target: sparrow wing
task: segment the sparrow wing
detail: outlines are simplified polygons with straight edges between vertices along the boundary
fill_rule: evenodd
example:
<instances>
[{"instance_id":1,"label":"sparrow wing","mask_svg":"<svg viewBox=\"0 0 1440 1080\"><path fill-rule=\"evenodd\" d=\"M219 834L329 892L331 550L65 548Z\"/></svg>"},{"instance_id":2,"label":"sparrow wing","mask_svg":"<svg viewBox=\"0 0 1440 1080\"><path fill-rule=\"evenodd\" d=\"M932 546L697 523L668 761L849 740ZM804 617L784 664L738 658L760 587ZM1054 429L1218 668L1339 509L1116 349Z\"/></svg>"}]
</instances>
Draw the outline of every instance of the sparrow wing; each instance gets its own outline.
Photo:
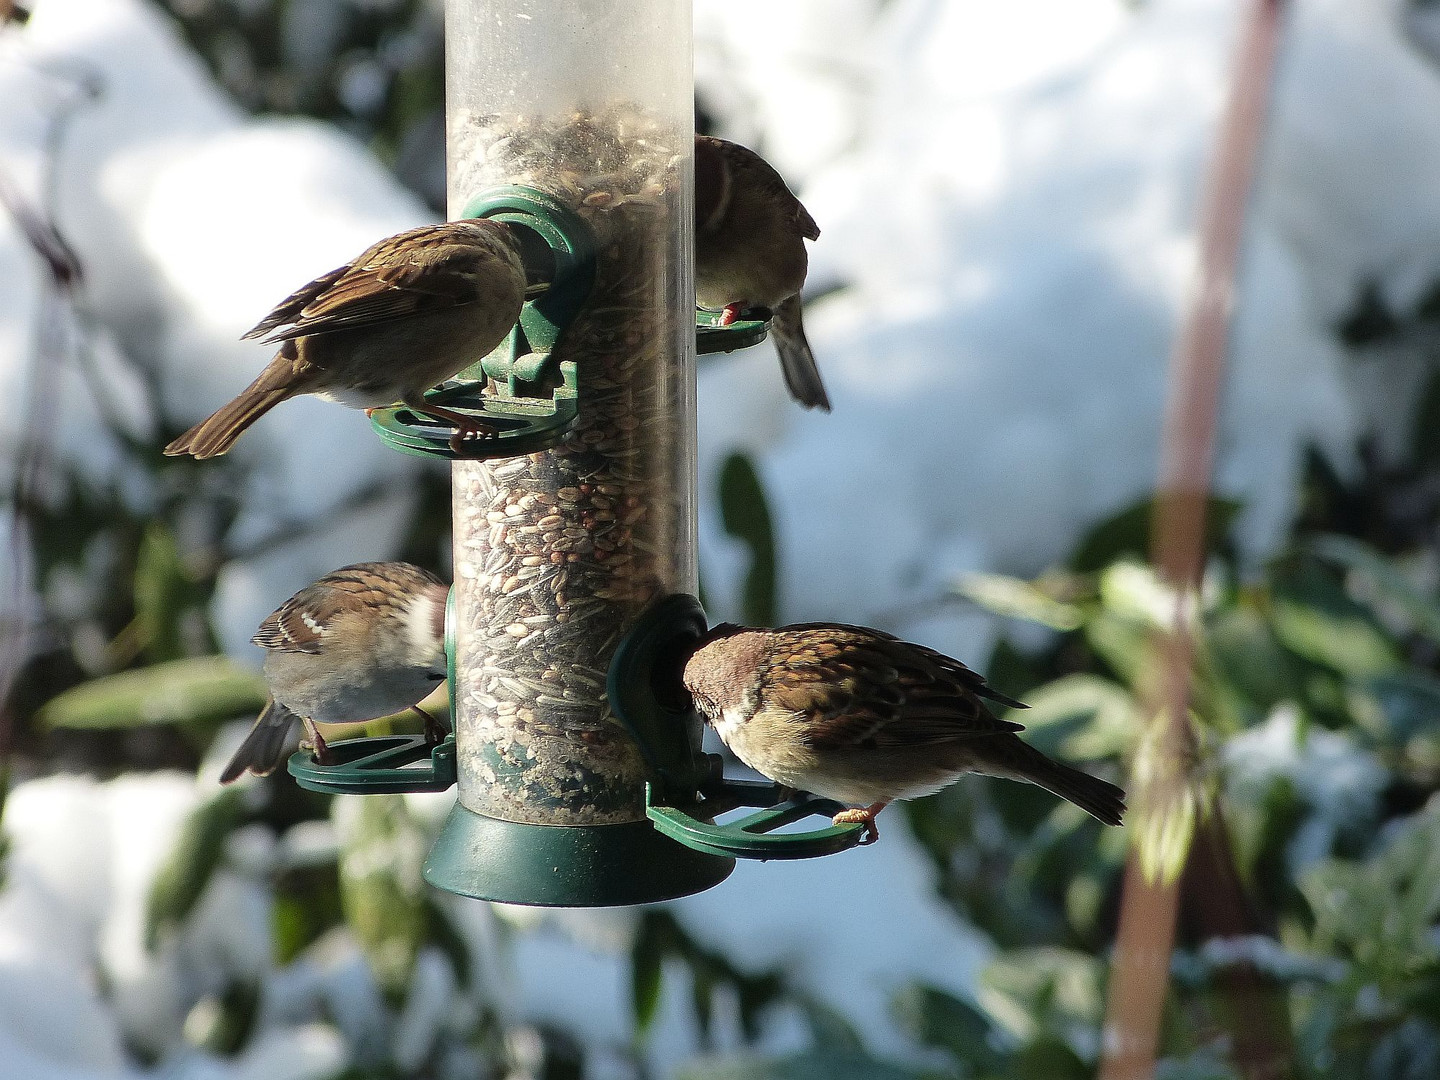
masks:
<instances>
[{"instance_id":1,"label":"sparrow wing","mask_svg":"<svg viewBox=\"0 0 1440 1080\"><path fill-rule=\"evenodd\" d=\"M439 634L443 634L444 584L432 574L417 566L400 562L355 563L326 575L297 593L263 621L251 641L263 648L290 652L319 653L338 621L351 614L371 614L395 607L397 600L416 596L433 589L443 597L438 605Z\"/></svg>"},{"instance_id":2,"label":"sparrow wing","mask_svg":"<svg viewBox=\"0 0 1440 1080\"><path fill-rule=\"evenodd\" d=\"M333 285L351 269L351 264L346 264L316 278L283 300L258 324L242 336L242 340L260 338L277 327L291 323L300 316L301 311Z\"/></svg>"},{"instance_id":3,"label":"sparrow wing","mask_svg":"<svg viewBox=\"0 0 1440 1080\"><path fill-rule=\"evenodd\" d=\"M252 643L266 649L284 652L319 653L335 619L342 609L338 602L342 594L317 583L300 591L264 620L251 639Z\"/></svg>"},{"instance_id":4,"label":"sparrow wing","mask_svg":"<svg viewBox=\"0 0 1440 1080\"><path fill-rule=\"evenodd\" d=\"M495 249L475 242L470 231L462 234L444 224L412 230L378 244L339 275L318 280L325 283L306 297L296 310L289 299L286 317L274 321L268 330L286 323L290 326L264 339L268 343L305 336L371 326L474 302L479 298L479 272L484 262L495 258Z\"/></svg>"},{"instance_id":5,"label":"sparrow wing","mask_svg":"<svg viewBox=\"0 0 1440 1080\"><path fill-rule=\"evenodd\" d=\"M1023 726L995 717L980 699L977 687L984 687L983 678L959 662L875 631L838 630L818 635L813 624L799 630L783 667L771 667L762 697L792 714L804 728L800 736L815 749L874 748L910 748L1023 730Z\"/></svg>"}]
</instances>

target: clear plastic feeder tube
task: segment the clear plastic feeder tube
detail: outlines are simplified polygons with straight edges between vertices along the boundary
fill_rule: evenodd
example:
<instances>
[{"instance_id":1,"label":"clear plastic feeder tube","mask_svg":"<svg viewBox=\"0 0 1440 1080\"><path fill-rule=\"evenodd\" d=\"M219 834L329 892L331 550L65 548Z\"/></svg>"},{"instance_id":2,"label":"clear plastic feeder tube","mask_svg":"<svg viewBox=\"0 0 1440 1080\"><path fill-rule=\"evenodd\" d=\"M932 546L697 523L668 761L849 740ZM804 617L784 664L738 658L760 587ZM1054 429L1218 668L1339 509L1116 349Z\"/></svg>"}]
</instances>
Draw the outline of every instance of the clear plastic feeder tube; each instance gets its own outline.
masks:
<instances>
[{"instance_id":1,"label":"clear plastic feeder tube","mask_svg":"<svg viewBox=\"0 0 1440 1080\"><path fill-rule=\"evenodd\" d=\"M691 276L693 101L690 0L502 0L447 5L448 196L452 216L496 186L523 185L545 191L579 214L593 231L597 257L595 286L583 310L555 347L560 359L576 362L580 386L580 418L563 443L547 452L492 463L457 461L453 467L457 617L456 735L461 805L487 817L534 824L593 825L643 820L643 762L633 742L608 711L604 681L617 644L645 606L664 594L696 591L694 519L694 332Z\"/></svg>"}]
</instances>

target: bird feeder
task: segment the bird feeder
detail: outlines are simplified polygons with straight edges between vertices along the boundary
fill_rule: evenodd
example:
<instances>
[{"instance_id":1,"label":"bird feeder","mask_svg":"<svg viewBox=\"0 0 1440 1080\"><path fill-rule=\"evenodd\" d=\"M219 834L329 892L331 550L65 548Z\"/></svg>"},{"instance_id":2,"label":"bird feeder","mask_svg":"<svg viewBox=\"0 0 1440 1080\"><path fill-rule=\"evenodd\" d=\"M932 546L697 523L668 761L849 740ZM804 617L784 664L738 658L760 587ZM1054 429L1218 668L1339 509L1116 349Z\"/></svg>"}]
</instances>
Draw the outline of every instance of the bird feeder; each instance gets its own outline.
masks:
<instances>
[{"instance_id":1,"label":"bird feeder","mask_svg":"<svg viewBox=\"0 0 1440 1080\"><path fill-rule=\"evenodd\" d=\"M450 447L451 428L398 407L371 417L382 439L402 452L452 458L454 581L446 626L454 736L433 750L417 737L392 737L331 744L333 760L323 766L301 751L289 769L305 786L332 791L438 790L458 782L458 801L423 869L429 883L460 894L515 903L584 906L650 902L703 890L725 879L737 858L797 858L839 851L861 839L858 824L777 834L803 817L838 812L838 805L807 796L785 799L774 784L724 781L717 758L700 751L701 724L679 680L682 656L707 627L696 600L695 353L740 348L765 338L763 318L720 327L693 302L693 89L689 0L513 0L502 8L456 0L447 5L447 158L451 216L492 216L520 227L533 294L509 340L430 398L483 420L495 436ZM741 821L718 825L715 817L743 805L762 809Z\"/></svg>"}]
</instances>

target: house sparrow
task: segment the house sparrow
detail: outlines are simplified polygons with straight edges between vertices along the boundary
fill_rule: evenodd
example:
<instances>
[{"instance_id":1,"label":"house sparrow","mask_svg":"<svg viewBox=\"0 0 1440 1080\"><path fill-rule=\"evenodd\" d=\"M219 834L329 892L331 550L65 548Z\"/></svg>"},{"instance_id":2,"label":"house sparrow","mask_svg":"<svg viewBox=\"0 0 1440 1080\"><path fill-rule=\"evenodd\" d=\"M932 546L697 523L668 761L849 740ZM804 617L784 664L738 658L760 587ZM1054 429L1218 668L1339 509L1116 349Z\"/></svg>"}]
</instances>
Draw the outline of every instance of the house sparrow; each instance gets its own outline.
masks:
<instances>
[{"instance_id":1,"label":"house sparrow","mask_svg":"<svg viewBox=\"0 0 1440 1080\"><path fill-rule=\"evenodd\" d=\"M404 562L368 562L340 568L303 589L265 619L251 641L267 650L263 671L272 697L220 776L222 784L235 780L247 769L264 776L281 762L294 719L301 719L317 757L324 764L327 747L315 724L369 720L414 707L447 678L444 631L448 586L426 571ZM443 730L424 712L428 737L437 741Z\"/></svg>"},{"instance_id":2,"label":"house sparrow","mask_svg":"<svg viewBox=\"0 0 1440 1080\"><path fill-rule=\"evenodd\" d=\"M232 401L169 444L163 453L206 459L224 454L250 425L279 402L305 393L368 410L399 402L457 427L452 448L466 438L494 434L474 418L424 401L424 392L489 353L503 340L519 317L527 286L516 232L507 224L483 219L466 219L408 230L374 244L351 263L324 274L284 300L245 337L280 343L279 352L254 382Z\"/></svg>"},{"instance_id":3,"label":"house sparrow","mask_svg":"<svg viewBox=\"0 0 1440 1080\"><path fill-rule=\"evenodd\" d=\"M802 326L800 293L809 263L804 240L815 240L821 234L813 219L774 169L762 157L742 146L715 137L695 136L695 279L697 303L703 308L723 309L722 326L732 322L740 310L753 305L772 309L771 331L791 396L803 405L830 411L830 402Z\"/></svg>"},{"instance_id":4,"label":"house sparrow","mask_svg":"<svg viewBox=\"0 0 1440 1080\"><path fill-rule=\"evenodd\" d=\"M811 622L771 630L722 625L712 630L686 661L682 678L701 713L740 760L776 782L854 806L835 816L834 823L863 822L869 843L879 837L874 818L889 802L934 793L969 771L1034 783L1079 806L1105 824L1120 825L1125 793L1115 785L1053 761L1015 736L1022 726L993 716L981 698L1014 708L1026 707L988 687L983 677L945 655L870 628Z\"/></svg>"}]
</instances>

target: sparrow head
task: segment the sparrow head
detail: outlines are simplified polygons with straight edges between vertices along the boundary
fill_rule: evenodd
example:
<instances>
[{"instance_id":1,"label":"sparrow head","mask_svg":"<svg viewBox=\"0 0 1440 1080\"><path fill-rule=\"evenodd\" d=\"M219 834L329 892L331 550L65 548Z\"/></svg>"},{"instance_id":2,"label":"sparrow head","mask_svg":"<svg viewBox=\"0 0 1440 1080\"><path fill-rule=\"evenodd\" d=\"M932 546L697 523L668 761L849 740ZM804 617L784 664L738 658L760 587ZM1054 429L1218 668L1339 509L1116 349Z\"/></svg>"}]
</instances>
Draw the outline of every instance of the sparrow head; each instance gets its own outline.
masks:
<instances>
[{"instance_id":1,"label":"sparrow head","mask_svg":"<svg viewBox=\"0 0 1440 1080\"><path fill-rule=\"evenodd\" d=\"M716 725L725 711L740 709L747 718L758 706L757 687L761 676L768 664L769 645L766 632L731 624L720 624L711 630L690 655L684 667L683 681L701 715Z\"/></svg>"},{"instance_id":2,"label":"sparrow head","mask_svg":"<svg viewBox=\"0 0 1440 1080\"><path fill-rule=\"evenodd\" d=\"M454 237L457 241L471 245L485 256L491 257L509 273L526 273L527 237L540 238L529 229L506 222L487 218L469 218L443 223L435 227Z\"/></svg>"}]
</instances>

